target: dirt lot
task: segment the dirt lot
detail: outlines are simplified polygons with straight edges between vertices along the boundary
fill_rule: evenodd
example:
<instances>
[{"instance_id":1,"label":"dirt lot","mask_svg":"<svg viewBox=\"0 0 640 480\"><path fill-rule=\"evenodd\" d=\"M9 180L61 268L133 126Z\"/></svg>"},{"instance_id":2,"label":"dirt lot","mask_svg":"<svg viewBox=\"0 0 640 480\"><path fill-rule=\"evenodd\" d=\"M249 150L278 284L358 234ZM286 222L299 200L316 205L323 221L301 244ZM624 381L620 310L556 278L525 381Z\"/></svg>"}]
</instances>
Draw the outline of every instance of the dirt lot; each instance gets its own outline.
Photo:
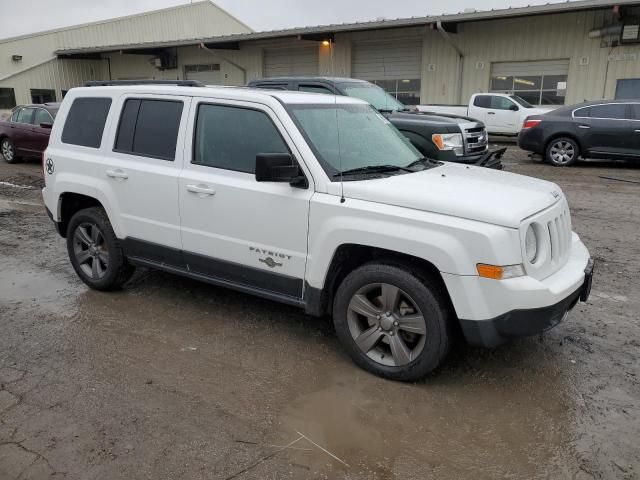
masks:
<instances>
[{"instance_id":1,"label":"dirt lot","mask_svg":"<svg viewBox=\"0 0 640 480\"><path fill-rule=\"evenodd\" d=\"M64 241L56 235L39 201L40 169L38 164L0 165L0 479L232 479L338 478L345 479L640 478L640 184L601 179L606 175L640 182L640 165L599 162L562 170L544 165L511 147L506 163L509 170L555 181L566 191L572 207L574 227L599 263L591 302L577 306L567 321L541 338L524 339L490 352L458 345L444 368L417 385L387 382L356 369L339 346L329 321L312 319L295 309L153 271L139 271L123 292L106 294L88 290L76 277L68 261Z\"/></svg>"}]
</instances>

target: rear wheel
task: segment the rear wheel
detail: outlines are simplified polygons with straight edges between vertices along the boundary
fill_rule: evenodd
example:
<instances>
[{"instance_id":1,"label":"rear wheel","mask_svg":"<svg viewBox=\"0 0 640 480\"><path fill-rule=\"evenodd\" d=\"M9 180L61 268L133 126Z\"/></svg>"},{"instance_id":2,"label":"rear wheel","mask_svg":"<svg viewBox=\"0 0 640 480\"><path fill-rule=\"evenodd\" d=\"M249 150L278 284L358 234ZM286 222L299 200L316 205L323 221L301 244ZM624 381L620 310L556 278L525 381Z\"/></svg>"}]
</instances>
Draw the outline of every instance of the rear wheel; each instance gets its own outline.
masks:
<instances>
[{"instance_id":1,"label":"rear wheel","mask_svg":"<svg viewBox=\"0 0 640 480\"><path fill-rule=\"evenodd\" d=\"M557 166L568 166L572 165L577 161L580 151L578 144L573 139L567 138L558 138L551 141L547 147L546 154L546 159L548 163Z\"/></svg>"},{"instance_id":2,"label":"rear wheel","mask_svg":"<svg viewBox=\"0 0 640 480\"><path fill-rule=\"evenodd\" d=\"M18 160L15 153L15 148L12 142L9 138L5 138L0 141L0 151L2 155L6 162L11 164L17 162Z\"/></svg>"},{"instance_id":3,"label":"rear wheel","mask_svg":"<svg viewBox=\"0 0 640 480\"><path fill-rule=\"evenodd\" d=\"M355 363L364 369L382 377L403 381L415 381L425 376L439 366L449 350L449 334L448 330L449 312L446 301L438 288L427 279L420 279L400 266L381 264L367 264L355 270L347 276L339 288L335 298L333 316L337 335Z\"/></svg>"},{"instance_id":4,"label":"rear wheel","mask_svg":"<svg viewBox=\"0 0 640 480\"><path fill-rule=\"evenodd\" d=\"M129 280L134 271L134 267L127 262L118 239L115 235L105 212L102 208L89 208L77 212L69 222L67 233L67 249L72 264L76 272L83 282L93 289L102 290L113 290L121 287L125 282Z\"/></svg>"}]
</instances>

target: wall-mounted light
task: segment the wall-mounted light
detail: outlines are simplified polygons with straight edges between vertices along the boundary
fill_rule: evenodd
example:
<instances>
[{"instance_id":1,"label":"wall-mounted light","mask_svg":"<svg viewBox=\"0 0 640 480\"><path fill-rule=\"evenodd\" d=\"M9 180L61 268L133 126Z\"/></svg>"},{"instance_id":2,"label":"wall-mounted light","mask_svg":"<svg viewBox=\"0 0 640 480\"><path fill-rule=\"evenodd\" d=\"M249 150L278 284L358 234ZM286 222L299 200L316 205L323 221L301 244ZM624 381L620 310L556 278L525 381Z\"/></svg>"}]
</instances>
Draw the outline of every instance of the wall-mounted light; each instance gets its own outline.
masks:
<instances>
[{"instance_id":1,"label":"wall-mounted light","mask_svg":"<svg viewBox=\"0 0 640 480\"><path fill-rule=\"evenodd\" d=\"M12 60L16 62L22 61L22 55L12 55Z\"/></svg>"},{"instance_id":2,"label":"wall-mounted light","mask_svg":"<svg viewBox=\"0 0 640 480\"><path fill-rule=\"evenodd\" d=\"M326 46L330 46L331 44L332 43L328 40L323 40L322 43L322 45L326 47Z\"/></svg>"}]
</instances>

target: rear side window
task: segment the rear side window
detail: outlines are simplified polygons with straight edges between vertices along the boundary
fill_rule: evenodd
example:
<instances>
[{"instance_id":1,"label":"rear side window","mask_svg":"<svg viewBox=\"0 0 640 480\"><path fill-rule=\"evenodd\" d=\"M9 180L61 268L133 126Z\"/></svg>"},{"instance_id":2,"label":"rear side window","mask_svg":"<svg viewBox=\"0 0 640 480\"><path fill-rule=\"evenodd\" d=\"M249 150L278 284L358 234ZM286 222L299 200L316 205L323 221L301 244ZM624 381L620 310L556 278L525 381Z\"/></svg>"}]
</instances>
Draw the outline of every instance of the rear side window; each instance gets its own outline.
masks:
<instances>
[{"instance_id":1,"label":"rear side window","mask_svg":"<svg viewBox=\"0 0 640 480\"><path fill-rule=\"evenodd\" d=\"M639 120L640 120L640 104L636 104L631 104L632 112L632 119Z\"/></svg>"},{"instance_id":2,"label":"rear side window","mask_svg":"<svg viewBox=\"0 0 640 480\"><path fill-rule=\"evenodd\" d=\"M111 104L111 98L77 98L73 102L67 116L61 139L62 143L94 148L100 148L101 142L106 121Z\"/></svg>"},{"instance_id":3,"label":"rear side window","mask_svg":"<svg viewBox=\"0 0 640 480\"><path fill-rule=\"evenodd\" d=\"M114 150L118 152L155 158L172 161L174 160L183 107L183 102L170 100L154 100L129 99L125 102L122 112L118 129Z\"/></svg>"},{"instance_id":4,"label":"rear side window","mask_svg":"<svg viewBox=\"0 0 640 480\"><path fill-rule=\"evenodd\" d=\"M587 118L591 117L591 107L586 107L575 110L575 111L573 115L575 118Z\"/></svg>"},{"instance_id":5,"label":"rear side window","mask_svg":"<svg viewBox=\"0 0 640 480\"><path fill-rule=\"evenodd\" d=\"M591 117L597 119L627 119L627 104L608 104L606 105L597 105L591 107Z\"/></svg>"},{"instance_id":6,"label":"rear side window","mask_svg":"<svg viewBox=\"0 0 640 480\"><path fill-rule=\"evenodd\" d=\"M49 112L43 109L37 109L35 115L34 124L38 126L42 123L53 123L53 121L52 117L49 113Z\"/></svg>"},{"instance_id":7,"label":"rear side window","mask_svg":"<svg viewBox=\"0 0 640 480\"><path fill-rule=\"evenodd\" d=\"M482 108L491 108L491 96L481 95L480 96L476 96L474 100L474 106Z\"/></svg>"},{"instance_id":8,"label":"rear side window","mask_svg":"<svg viewBox=\"0 0 640 480\"><path fill-rule=\"evenodd\" d=\"M255 162L257 154L272 153L289 153L287 146L272 121L264 112L245 108L201 104L198 109L195 137L193 164L249 173L255 173Z\"/></svg>"}]
</instances>

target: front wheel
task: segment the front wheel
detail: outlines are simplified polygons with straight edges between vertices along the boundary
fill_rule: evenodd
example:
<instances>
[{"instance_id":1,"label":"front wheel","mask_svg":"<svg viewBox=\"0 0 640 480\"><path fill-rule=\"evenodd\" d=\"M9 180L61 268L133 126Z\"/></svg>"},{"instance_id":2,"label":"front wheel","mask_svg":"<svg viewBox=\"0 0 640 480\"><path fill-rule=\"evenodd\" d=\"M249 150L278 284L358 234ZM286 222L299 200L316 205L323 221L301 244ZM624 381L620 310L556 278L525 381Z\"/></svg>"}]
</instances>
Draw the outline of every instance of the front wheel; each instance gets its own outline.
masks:
<instances>
[{"instance_id":1,"label":"front wheel","mask_svg":"<svg viewBox=\"0 0 640 480\"><path fill-rule=\"evenodd\" d=\"M15 163L19 160L16 156L14 144L12 142L9 138L4 138L0 143L0 151L5 161L10 164Z\"/></svg>"},{"instance_id":2,"label":"front wheel","mask_svg":"<svg viewBox=\"0 0 640 480\"><path fill-rule=\"evenodd\" d=\"M449 310L444 297L439 288L427 279L420 279L401 266L373 263L364 265L350 273L341 284L336 295L333 312L334 323L338 337L355 363L364 369L382 377L402 381L415 381L425 376L439 366L449 350Z\"/></svg>"},{"instance_id":3,"label":"front wheel","mask_svg":"<svg viewBox=\"0 0 640 480\"><path fill-rule=\"evenodd\" d=\"M572 165L577 161L580 151L578 144L572 138L558 138L551 141L547 147L546 154L546 158L547 162L553 165L566 167Z\"/></svg>"},{"instance_id":4,"label":"front wheel","mask_svg":"<svg viewBox=\"0 0 640 480\"><path fill-rule=\"evenodd\" d=\"M119 288L130 279L134 269L127 261L120 244L112 228L105 211L101 208L87 208L76 213L69 222L67 233L67 249L73 267L82 281L90 287L94 289L107 291Z\"/></svg>"}]
</instances>

